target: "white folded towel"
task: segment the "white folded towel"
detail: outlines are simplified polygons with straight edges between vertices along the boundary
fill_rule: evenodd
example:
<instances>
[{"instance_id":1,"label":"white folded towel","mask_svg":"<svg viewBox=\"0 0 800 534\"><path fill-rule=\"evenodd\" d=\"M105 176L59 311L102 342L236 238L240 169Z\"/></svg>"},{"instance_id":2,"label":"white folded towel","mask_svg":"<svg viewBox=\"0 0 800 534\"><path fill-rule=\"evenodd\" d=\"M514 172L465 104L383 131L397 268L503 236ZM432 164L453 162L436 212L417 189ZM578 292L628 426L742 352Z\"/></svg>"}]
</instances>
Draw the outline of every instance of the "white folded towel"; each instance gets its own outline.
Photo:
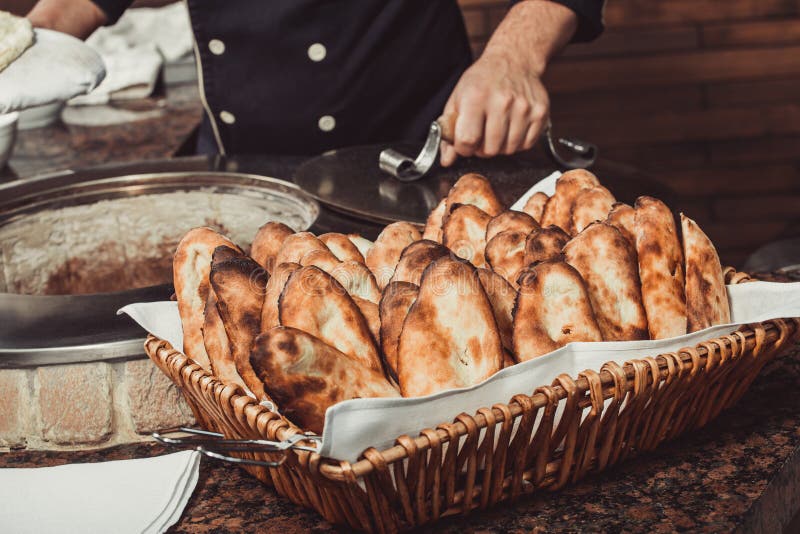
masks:
<instances>
[{"instance_id":1,"label":"white folded towel","mask_svg":"<svg viewBox=\"0 0 800 534\"><path fill-rule=\"evenodd\" d=\"M39 534L76 532L85 533L159 533L165 531L178 520L196 485L198 478L200 452L185 451L151 458L36 468L18 468L0 469L0 531L10 533L35 533Z\"/></svg>"},{"instance_id":2,"label":"white folded towel","mask_svg":"<svg viewBox=\"0 0 800 534\"><path fill-rule=\"evenodd\" d=\"M99 55L82 41L63 33L37 28L35 32L35 43L5 69L0 74L0 114L47 104L58 101L65 101L77 95L87 93L96 87L105 77L105 68Z\"/></svg>"}]
</instances>

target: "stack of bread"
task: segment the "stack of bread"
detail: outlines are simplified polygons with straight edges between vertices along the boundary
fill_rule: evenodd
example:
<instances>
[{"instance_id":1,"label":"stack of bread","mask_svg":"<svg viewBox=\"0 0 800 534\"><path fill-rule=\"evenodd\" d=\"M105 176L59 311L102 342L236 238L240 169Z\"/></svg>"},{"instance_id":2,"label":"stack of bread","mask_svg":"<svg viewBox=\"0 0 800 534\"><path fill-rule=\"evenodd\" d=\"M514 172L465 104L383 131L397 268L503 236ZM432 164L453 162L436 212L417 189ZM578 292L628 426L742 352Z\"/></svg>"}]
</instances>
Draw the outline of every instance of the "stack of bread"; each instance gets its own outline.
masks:
<instances>
[{"instance_id":1,"label":"stack of bread","mask_svg":"<svg viewBox=\"0 0 800 534\"><path fill-rule=\"evenodd\" d=\"M670 209L657 199L641 196L633 206L617 202L589 171L568 171L558 179L554 196L536 193L521 211L504 210L487 179L474 173L463 176L430 214L424 229L403 221L387 225L373 243L358 235L297 233L282 223L269 222L260 228L248 253L208 227L191 230L179 244L174 261L174 282L183 329L185 354L222 380L242 386L258 399L270 401L290 420L306 430L321 432L326 408L343 400L365 397L419 396L477 384L507 366L541 356L573 341L641 340L673 337L731 321L721 262L712 243L692 219L680 215L680 233Z\"/></svg>"}]
</instances>

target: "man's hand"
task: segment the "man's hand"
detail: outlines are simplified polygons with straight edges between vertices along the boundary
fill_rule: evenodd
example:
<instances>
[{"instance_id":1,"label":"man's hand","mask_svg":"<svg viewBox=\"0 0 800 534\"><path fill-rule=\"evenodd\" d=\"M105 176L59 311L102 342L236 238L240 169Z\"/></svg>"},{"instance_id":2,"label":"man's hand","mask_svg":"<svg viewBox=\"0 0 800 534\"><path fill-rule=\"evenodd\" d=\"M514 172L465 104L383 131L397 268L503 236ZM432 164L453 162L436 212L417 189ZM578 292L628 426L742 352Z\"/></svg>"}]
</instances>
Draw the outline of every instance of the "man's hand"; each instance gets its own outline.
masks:
<instances>
[{"instance_id":1,"label":"man's hand","mask_svg":"<svg viewBox=\"0 0 800 534\"><path fill-rule=\"evenodd\" d=\"M514 6L493 35L482 55L462 76L446 104L443 114L456 113L454 144L443 142L441 148L441 162L443 166L450 166L458 156L491 157L500 154L510 154L531 148L547 124L549 112L549 99L541 77L550 58L568 42L576 29L577 17L572 11L562 5L543 0L528 0Z\"/></svg>"},{"instance_id":2,"label":"man's hand","mask_svg":"<svg viewBox=\"0 0 800 534\"><path fill-rule=\"evenodd\" d=\"M106 23L107 19L105 13L95 4L90 0L39 0L27 15L33 26L55 30L72 35L81 39L85 39L96 29Z\"/></svg>"}]
</instances>

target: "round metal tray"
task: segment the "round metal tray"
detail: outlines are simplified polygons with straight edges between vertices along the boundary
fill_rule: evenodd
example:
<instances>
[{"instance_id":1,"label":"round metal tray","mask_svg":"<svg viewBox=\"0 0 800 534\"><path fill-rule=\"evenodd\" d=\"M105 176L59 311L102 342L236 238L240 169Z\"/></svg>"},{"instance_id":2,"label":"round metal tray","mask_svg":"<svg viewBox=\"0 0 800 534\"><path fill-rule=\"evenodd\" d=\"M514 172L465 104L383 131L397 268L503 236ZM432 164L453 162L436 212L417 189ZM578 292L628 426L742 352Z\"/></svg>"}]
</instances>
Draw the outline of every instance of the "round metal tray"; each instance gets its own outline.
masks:
<instances>
[{"instance_id":1,"label":"round metal tray","mask_svg":"<svg viewBox=\"0 0 800 534\"><path fill-rule=\"evenodd\" d=\"M169 284L119 292L84 295L53 295L41 296L0 293L0 368L21 367L137 357L142 356L145 333L127 317L118 317L115 312L126 304L134 302L168 300L173 290ZM319 204L292 183L264 176L233 172L215 172L202 169L172 172L151 172L140 174L124 174L124 165L80 171L68 171L0 185L0 226L43 211L91 204L98 201L164 193L200 191L240 196L249 203L269 202L279 198L283 205L290 206L303 216L305 229L315 222L320 213Z\"/></svg>"}]
</instances>

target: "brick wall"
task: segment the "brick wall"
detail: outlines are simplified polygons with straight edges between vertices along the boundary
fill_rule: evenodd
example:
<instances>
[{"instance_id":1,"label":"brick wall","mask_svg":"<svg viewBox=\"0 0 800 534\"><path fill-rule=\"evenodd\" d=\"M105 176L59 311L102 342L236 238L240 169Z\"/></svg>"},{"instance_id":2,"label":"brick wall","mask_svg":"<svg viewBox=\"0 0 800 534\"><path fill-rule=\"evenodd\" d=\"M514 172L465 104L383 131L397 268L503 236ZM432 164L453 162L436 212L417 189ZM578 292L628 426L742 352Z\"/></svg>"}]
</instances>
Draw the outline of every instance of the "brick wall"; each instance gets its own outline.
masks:
<instances>
[{"instance_id":1,"label":"brick wall","mask_svg":"<svg viewBox=\"0 0 800 534\"><path fill-rule=\"evenodd\" d=\"M191 410L172 382L144 356L140 359L112 363L98 362L47 366L27 369L0 369L0 451L12 448L47 449L79 449L103 447L138 441L149 441L152 432L178 426L190 426L195 423Z\"/></svg>"},{"instance_id":2,"label":"brick wall","mask_svg":"<svg viewBox=\"0 0 800 534\"><path fill-rule=\"evenodd\" d=\"M759 245L783 237L800 236L800 0L609 0L606 9L607 32L594 43L570 46L551 66L545 78L552 97L552 119L561 133L593 141L600 146L604 157L638 166L684 195L680 208L701 223L719 247L723 261L738 266ZM505 12L508 2L496 0L460 0L475 51L479 51Z\"/></svg>"}]
</instances>

